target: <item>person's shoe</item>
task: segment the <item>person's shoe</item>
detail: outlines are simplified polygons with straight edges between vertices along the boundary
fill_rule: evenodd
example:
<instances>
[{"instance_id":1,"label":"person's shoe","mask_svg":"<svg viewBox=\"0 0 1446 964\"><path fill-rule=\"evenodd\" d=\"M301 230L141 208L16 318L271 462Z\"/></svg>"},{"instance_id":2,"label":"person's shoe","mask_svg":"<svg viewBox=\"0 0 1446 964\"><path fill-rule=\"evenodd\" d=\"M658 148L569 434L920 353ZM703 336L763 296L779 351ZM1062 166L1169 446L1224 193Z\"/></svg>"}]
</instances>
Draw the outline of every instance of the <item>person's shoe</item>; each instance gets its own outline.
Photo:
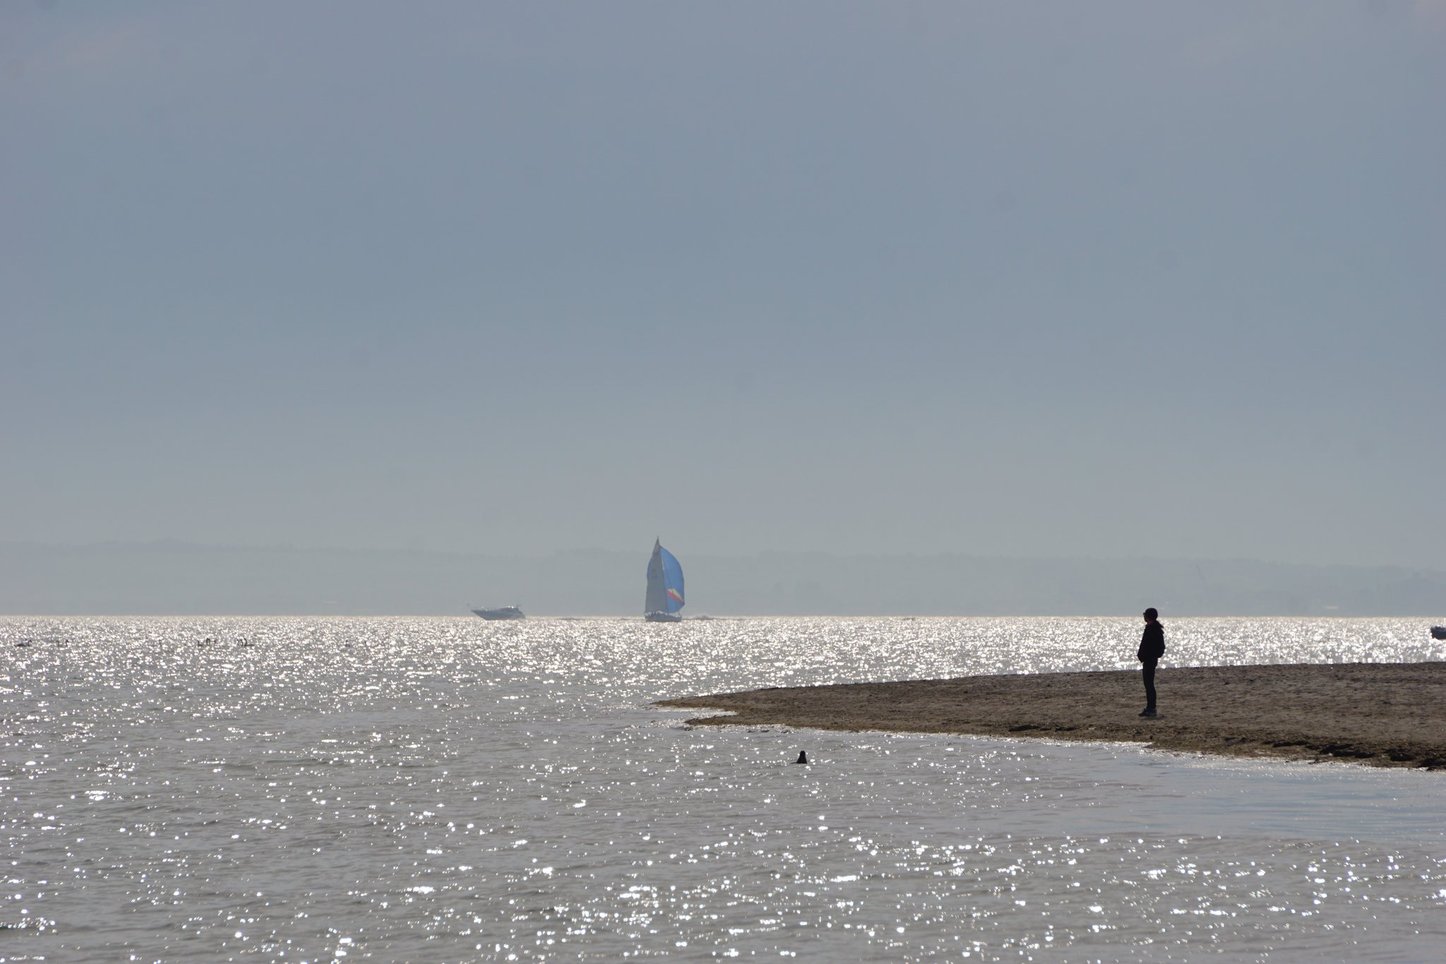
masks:
<instances>
[{"instance_id":1,"label":"person's shoe","mask_svg":"<svg viewBox=\"0 0 1446 964\"><path fill-rule=\"evenodd\" d=\"M1147 707L1138 714L1141 717L1153 718L1157 716L1155 708Z\"/></svg>"}]
</instances>

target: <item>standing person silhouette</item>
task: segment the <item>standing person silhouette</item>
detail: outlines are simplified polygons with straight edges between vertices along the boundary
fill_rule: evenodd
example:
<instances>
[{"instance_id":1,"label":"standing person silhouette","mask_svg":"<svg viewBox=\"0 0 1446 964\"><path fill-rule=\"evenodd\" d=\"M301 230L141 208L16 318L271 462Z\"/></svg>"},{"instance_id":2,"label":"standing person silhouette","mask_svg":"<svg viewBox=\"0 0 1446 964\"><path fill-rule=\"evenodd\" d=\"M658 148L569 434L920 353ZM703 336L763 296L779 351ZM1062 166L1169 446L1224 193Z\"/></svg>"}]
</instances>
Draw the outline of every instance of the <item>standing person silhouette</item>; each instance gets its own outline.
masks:
<instances>
[{"instance_id":1,"label":"standing person silhouette","mask_svg":"<svg viewBox=\"0 0 1446 964\"><path fill-rule=\"evenodd\" d=\"M1147 706L1138 714L1142 717L1153 717L1157 716L1156 705L1156 691L1154 681L1157 664L1165 651L1163 627L1158 621L1158 611L1152 607L1146 609L1143 614L1145 624L1137 656L1142 665L1142 676L1147 699Z\"/></svg>"}]
</instances>

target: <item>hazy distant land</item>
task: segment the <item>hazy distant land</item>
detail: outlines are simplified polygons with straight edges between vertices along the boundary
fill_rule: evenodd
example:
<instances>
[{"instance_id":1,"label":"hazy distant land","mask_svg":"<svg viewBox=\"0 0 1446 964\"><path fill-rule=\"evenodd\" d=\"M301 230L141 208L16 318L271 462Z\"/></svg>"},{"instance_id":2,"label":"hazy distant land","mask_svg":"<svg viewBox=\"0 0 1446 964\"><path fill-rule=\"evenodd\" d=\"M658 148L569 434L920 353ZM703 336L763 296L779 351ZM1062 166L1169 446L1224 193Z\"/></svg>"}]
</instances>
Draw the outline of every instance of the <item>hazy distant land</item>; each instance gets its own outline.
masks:
<instances>
[{"instance_id":1,"label":"hazy distant land","mask_svg":"<svg viewBox=\"0 0 1446 964\"><path fill-rule=\"evenodd\" d=\"M1009 559L961 555L851 556L816 553L773 553L728 557L695 554L675 545L688 577L688 615L1120 615L1153 605L1168 615L1440 616L1446 609L1446 572L1385 567L1313 566L1237 561L1134 559ZM218 547L173 543L58 546L0 543L0 612L31 614L466 614L470 606L518 604L533 615L637 615L641 609L649 541L641 540L638 552L578 551L529 558L423 551L367 551Z\"/></svg>"}]
</instances>

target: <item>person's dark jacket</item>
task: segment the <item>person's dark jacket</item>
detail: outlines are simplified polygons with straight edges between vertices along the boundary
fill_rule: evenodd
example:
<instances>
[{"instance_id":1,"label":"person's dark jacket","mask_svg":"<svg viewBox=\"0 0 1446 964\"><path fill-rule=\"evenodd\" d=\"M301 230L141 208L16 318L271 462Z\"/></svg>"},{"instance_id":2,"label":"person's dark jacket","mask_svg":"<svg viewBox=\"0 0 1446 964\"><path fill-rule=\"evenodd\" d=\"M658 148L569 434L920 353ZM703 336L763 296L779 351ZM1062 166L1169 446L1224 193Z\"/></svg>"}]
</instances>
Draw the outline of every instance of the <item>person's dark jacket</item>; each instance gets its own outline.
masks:
<instances>
[{"instance_id":1,"label":"person's dark jacket","mask_svg":"<svg viewBox=\"0 0 1446 964\"><path fill-rule=\"evenodd\" d=\"M1163 656L1165 649L1163 626L1158 622L1145 625L1137 656L1142 661L1157 661Z\"/></svg>"}]
</instances>

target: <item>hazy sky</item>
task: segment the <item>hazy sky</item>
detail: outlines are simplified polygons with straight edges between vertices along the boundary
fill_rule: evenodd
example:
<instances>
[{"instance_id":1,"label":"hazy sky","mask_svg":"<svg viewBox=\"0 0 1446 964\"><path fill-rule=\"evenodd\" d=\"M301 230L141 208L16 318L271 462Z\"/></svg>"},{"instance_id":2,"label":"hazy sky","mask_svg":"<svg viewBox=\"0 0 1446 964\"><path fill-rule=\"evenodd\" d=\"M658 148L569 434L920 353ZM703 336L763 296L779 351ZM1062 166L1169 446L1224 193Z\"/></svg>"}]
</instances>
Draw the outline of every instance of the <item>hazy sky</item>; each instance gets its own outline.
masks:
<instances>
[{"instance_id":1,"label":"hazy sky","mask_svg":"<svg viewBox=\"0 0 1446 964\"><path fill-rule=\"evenodd\" d=\"M1446 2L678 3L4 2L0 2L0 540L54 543L174 539L203 543L544 553L590 547L647 551L656 535L681 555L773 550L1200 557L1443 567L1446 531Z\"/></svg>"}]
</instances>

